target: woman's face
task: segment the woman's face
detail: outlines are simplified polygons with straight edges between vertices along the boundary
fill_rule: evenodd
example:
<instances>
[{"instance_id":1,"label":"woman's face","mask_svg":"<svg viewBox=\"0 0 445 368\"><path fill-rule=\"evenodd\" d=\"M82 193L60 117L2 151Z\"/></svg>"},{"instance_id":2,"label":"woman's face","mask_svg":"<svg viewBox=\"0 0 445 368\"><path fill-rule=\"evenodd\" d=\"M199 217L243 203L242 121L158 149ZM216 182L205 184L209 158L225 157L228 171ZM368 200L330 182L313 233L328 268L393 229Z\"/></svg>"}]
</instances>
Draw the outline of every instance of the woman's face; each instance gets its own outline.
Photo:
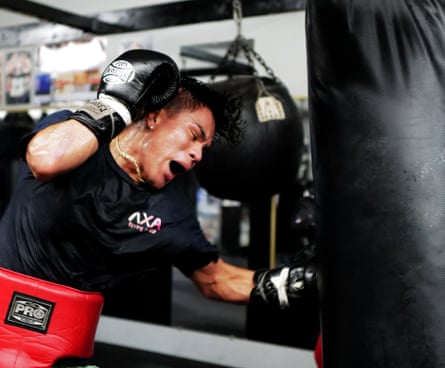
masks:
<instances>
[{"instance_id":1,"label":"woman's face","mask_svg":"<svg viewBox=\"0 0 445 368\"><path fill-rule=\"evenodd\" d=\"M139 160L144 179L152 186L156 188L161 188L170 182L178 175L186 172L192 169L202 158L204 150L209 147L213 139L215 132L215 124L213 116L209 108L205 107L200 107L193 111L183 111L172 116L167 115L166 110L162 109L157 113L149 124L154 128L145 136L147 137L142 144L142 156Z\"/></svg>"}]
</instances>

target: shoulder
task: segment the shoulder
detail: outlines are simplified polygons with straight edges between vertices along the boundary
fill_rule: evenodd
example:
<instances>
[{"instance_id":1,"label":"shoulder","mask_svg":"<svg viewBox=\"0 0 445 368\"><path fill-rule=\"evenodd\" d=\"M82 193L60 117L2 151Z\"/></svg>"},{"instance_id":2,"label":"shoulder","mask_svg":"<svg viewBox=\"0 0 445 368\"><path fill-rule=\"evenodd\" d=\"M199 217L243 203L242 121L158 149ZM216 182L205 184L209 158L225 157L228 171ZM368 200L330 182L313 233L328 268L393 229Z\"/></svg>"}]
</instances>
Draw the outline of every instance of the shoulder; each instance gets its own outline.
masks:
<instances>
[{"instance_id":1,"label":"shoulder","mask_svg":"<svg viewBox=\"0 0 445 368\"><path fill-rule=\"evenodd\" d=\"M64 121L68 119L72 113L70 110L63 110L56 112L46 116L39 121L36 125L32 131L22 137L19 142L19 152L21 157L24 158L27 145L35 134L39 131L49 126L50 125Z\"/></svg>"},{"instance_id":2,"label":"shoulder","mask_svg":"<svg viewBox=\"0 0 445 368\"><path fill-rule=\"evenodd\" d=\"M35 128L34 131L37 131L42 129L50 125L61 122L67 120L72 115L72 111L68 110L61 110L54 113L48 115L44 117L37 123Z\"/></svg>"}]
</instances>

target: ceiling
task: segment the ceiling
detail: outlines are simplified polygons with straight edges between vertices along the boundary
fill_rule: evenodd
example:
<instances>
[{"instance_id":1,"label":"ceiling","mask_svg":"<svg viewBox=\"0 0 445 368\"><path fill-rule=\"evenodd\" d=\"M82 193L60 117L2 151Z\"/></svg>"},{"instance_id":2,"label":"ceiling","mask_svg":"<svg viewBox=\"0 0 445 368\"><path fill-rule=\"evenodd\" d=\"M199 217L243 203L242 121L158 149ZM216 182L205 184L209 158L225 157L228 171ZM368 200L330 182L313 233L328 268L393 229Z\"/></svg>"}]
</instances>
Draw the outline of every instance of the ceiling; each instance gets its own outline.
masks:
<instances>
[{"instance_id":1,"label":"ceiling","mask_svg":"<svg viewBox=\"0 0 445 368\"><path fill-rule=\"evenodd\" d=\"M125 2L121 0L73 0L33 0L32 3L55 8L67 12L82 15L87 15L98 14L105 11L121 10L130 8L150 6L176 2L185 0L126 0ZM0 20L1 28L39 22L41 21L38 17L24 14L18 11L12 11L7 9L12 5L8 3L20 3L20 1L13 0L11 1L0 1ZM26 7L26 2L24 2L22 6Z\"/></svg>"},{"instance_id":2,"label":"ceiling","mask_svg":"<svg viewBox=\"0 0 445 368\"><path fill-rule=\"evenodd\" d=\"M221 0L216 1L206 0L138 0L82 0L0 0L0 47L19 46L42 43L54 43L86 37L93 35L103 35L145 30L208 21L228 19L233 17L233 2L237 1L241 3L242 11L244 17L303 10L305 5L305 0Z\"/></svg>"}]
</instances>

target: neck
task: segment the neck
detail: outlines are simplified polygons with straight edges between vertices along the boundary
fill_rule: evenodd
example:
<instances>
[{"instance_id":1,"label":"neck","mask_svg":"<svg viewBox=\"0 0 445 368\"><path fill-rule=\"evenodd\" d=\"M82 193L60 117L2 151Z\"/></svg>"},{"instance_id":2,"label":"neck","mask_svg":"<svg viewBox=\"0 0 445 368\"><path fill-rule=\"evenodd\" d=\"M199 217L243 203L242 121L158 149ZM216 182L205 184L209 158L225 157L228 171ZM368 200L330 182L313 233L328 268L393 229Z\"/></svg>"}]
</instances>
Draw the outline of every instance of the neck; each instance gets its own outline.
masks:
<instances>
[{"instance_id":1,"label":"neck","mask_svg":"<svg viewBox=\"0 0 445 368\"><path fill-rule=\"evenodd\" d=\"M121 149L119 141L119 136L115 136L117 137L113 140L115 141L115 146L117 154L125 160L133 164L133 165L135 169L137 182L141 183L145 183L145 181L142 177L140 168L135 158Z\"/></svg>"}]
</instances>

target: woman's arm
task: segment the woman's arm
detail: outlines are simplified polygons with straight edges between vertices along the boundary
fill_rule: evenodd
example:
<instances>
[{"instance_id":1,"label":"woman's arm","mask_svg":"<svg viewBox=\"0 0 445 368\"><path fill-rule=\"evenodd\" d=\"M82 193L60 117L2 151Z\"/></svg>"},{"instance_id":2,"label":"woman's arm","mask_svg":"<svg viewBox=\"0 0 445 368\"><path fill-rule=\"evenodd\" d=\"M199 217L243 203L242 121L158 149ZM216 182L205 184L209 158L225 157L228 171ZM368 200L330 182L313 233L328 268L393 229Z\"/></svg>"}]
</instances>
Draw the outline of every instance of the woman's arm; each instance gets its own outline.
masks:
<instances>
[{"instance_id":1,"label":"woman's arm","mask_svg":"<svg viewBox=\"0 0 445 368\"><path fill-rule=\"evenodd\" d=\"M59 123L51 125L38 132L29 142L26 149L26 160L29 167L34 176L39 180L45 182L64 172L68 171L78 166L89 158L98 148L98 141L94 133L84 125L72 119L70 119Z\"/></svg>"},{"instance_id":2,"label":"woman's arm","mask_svg":"<svg viewBox=\"0 0 445 368\"><path fill-rule=\"evenodd\" d=\"M246 303L249 301L251 292L254 286L253 278L254 271L232 265L225 262L221 259L215 262L212 262L200 269L193 272L191 278L200 291L208 298L235 303Z\"/></svg>"},{"instance_id":3,"label":"woman's arm","mask_svg":"<svg viewBox=\"0 0 445 368\"><path fill-rule=\"evenodd\" d=\"M299 264L294 264L290 266L283 266L272 269L263 269L254 271L231 265L220 259L214 263L213 262L194 272L191 277L202 293L207 297L214 299L237 303L246 303L253 300L260 301L283 309L291 307L293 303L303 298L316 298L318 293L317 288L316 270L315 263L311 260L307 260Z\"/></svg>"}]
</instances>

